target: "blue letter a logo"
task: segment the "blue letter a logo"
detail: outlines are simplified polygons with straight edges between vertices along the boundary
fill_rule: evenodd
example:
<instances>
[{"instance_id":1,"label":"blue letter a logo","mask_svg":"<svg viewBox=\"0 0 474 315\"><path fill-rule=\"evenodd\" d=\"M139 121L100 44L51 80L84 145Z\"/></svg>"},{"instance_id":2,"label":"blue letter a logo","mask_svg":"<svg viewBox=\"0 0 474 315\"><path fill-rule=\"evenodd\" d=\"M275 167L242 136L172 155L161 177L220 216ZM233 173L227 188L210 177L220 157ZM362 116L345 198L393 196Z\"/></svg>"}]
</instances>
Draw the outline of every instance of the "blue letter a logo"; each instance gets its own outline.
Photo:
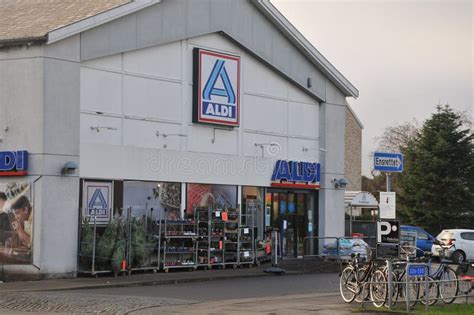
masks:
<instances>
[{"instance_id":1,"label":"blue letter a logo","mask_svg":"<svg viewBox=\"0 0 474 315\"><path fill-rule=\"evenodd\" d=\"M215 63L209 78L204 88L203 93L203 99L207 100L211 100L212 95L224 97L227 97L229 104L236 104L236 97L233 89L227 72L224 66L225 61L221 60L217 60ZM217 80L220 77L223 83L223 89L215 87Z\"/></svg>"},{"instance_id":2,"label":"blue letter a logo","mask_svg":"<svg viewBox=\"0 0 474 315\"><path fill-rule=\"evenodd\" d=\"M94 192L88 205L89 209L107 209L108 207L107 202L102 193L100 188L97 188Z\"/></svg>"}]
</instances>

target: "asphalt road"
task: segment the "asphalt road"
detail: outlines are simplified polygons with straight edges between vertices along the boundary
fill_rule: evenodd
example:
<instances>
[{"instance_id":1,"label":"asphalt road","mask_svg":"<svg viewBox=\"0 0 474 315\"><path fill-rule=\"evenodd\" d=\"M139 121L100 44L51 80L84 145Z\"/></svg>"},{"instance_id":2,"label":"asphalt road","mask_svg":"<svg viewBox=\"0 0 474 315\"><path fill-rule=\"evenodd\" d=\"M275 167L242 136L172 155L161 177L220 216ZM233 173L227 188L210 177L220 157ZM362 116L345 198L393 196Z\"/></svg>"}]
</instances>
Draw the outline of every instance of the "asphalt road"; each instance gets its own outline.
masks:
<instances>
[{"instance_id":1,"label":"asphalt road","mask_svg":"<svg viewBox=\"0 0 474 315\"><path fill-rule=\"evenodd\" d=\"M5 292L0 295L0 314L85 314L89 313L124 314L287 314L306 314L310 313L331 314L335 311L341 314L346 314L349 306L342 303L338 293L338 274L307 274L305 275L294 275L270 276L247 278L238 278L187 283L115 288L30 292Z\"/></svg>"},{"instance_id":2,"label":"asphalt road","mask_svg":"<svg viewBox=\"0 0 474 315\"><path fill-rule=\"evenodd\" d=\"M338 292L338 287L339 279L337 274L309 274L305 275L288 275L252 278L233 279L165 285L151 286L80 290L68 291L67 295L80 295L85 294L90 295L131 296L157 298L181 299L197 301L204 301L237 299L271 297L319 293Z\"/></svg>"}]
</instances>

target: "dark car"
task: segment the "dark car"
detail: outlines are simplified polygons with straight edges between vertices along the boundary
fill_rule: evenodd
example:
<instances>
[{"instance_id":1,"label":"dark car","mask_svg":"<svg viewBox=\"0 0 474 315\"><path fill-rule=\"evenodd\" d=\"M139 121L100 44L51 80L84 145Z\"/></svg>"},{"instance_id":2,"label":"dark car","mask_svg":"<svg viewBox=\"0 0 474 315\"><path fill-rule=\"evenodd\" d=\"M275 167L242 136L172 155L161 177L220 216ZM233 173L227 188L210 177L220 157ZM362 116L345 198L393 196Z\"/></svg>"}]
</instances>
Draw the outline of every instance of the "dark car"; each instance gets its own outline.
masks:
<instances>
[{"instance_id":1,"label":"dark car","mask_svg":"<svg viewBox=\"0 0 474 315\"><path fill-rule=\"evenodd\" d=\"M433 246L433 241L435 238L430 234L424 230L418 227L414 226L401 225L401 232L405 231L409 232L413 232L416 233L417 237L417 242L416 246L425 252L431 252L432 244ZM419 251L417 251L417 256L419 256L423 255L423 253Z\"/></svg>"}]
</instances>

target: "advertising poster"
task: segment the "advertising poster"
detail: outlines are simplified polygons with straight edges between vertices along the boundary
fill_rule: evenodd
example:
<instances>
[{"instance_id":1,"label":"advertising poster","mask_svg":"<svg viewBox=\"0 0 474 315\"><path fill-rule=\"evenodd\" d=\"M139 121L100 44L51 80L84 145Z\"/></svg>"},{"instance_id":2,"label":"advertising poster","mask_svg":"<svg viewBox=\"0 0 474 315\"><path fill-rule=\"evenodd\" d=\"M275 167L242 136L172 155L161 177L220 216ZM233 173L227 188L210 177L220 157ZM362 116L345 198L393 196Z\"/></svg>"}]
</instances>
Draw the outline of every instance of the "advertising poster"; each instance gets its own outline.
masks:
<instances>
[{"instance_id":1,"label":"advertising poster","mask_svg":"<svg viewBox=\"0 0 474 315\"><path fill-rule=\"evenodd\" d=\"M210 206L216 209L236 208L237 204L237 186L219 185L197 184L187 184L187 216L192 217L194 207L208 207Z\"/></svg>"},{"instance_id":2,"label":"advertising poster","mask_svg":"<svg viewBox=\"0 0 474 315\"><path fill-rule=\"evenodd\" d=\"M175 220L180 218L181 194L181 183L149 182L126 181L124 184L124 197L123 204L125 209L131 209L131 216L137 218L148 218L153 220L164 219L165 209L168 220Z\"/></svg>"},{"instance_id":3,"label":"advertising poster","mask_svg":"<svg viewBox=\"0 0 474 315\"><path fill-rule=\"evenodd\" d=\"M109 222L111 218L111 214L113 210L113 182L94 182L84 181L83 192L83 217L89 217L92 223L94 220L94 215L97 224L105 224Z\"/></svg>"},{"instance_id":4,"label":"advertising poster","mask_svg":"<svg viewBox=\"0 0 474 315\"><path fill-rule=\"evenodd\" d=\"M380 201L379 205L380 211L380 218L383 219L395 219L396 217L396 193L394 192L380 192Z\"/></svg>"},{"instance_id":5,"label":"advertising poster","mask_svg":"<svg viewBox=\"0 0 474 315\"><path fill-rule=\"evenodd\" d=\"M0 184L0 264L32 264L33 217L33 209L31 186L29 183L20 183L14 182L12 183Z\"/></svg>"}]
</instances>

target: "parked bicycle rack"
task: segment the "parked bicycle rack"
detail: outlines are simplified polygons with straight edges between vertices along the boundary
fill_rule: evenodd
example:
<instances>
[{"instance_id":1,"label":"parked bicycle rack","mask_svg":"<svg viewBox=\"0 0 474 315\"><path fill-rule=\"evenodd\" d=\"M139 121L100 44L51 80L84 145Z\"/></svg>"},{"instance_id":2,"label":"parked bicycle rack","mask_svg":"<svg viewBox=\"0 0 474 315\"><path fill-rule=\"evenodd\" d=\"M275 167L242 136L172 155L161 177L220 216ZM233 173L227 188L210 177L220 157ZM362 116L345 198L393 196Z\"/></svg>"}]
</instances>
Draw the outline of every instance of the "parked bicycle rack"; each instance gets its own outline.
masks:
<instances>
[{"instance_id":1,"label":"parked bicycle rack","mask_svg":"<svg viewBox=\"0 0 474 315\"><path fill-rule=\"evenodd\" d=\"M419 302L425 305L425 309L441 301L452 300L460 298L465 298L465 303L469 304L469 298L474 298L474 283L470 277L464 278L458 276L456 279L438 280L431 277L430 263L396 261L386 260L384 265L380 264L376 270L382 271L387 275L393 276L385 276L383 281L373 281L374 277L369 281L354 285L360 289L354 289L354 301L357 294L362 297L362 301L358 301L364 308L372 304L377 307L385 306L390 309L394 308L398 302L402 302L407 313ZM440 290L444 283L448 283L457 288L454 294L442 296ZM395 265L398 265L398 270L403 272L394 278L396 268ZM378 290L382 292L377 296L371 292ZM400 296L403 299L399 300Z\"/></svg>"}]
</instances>

